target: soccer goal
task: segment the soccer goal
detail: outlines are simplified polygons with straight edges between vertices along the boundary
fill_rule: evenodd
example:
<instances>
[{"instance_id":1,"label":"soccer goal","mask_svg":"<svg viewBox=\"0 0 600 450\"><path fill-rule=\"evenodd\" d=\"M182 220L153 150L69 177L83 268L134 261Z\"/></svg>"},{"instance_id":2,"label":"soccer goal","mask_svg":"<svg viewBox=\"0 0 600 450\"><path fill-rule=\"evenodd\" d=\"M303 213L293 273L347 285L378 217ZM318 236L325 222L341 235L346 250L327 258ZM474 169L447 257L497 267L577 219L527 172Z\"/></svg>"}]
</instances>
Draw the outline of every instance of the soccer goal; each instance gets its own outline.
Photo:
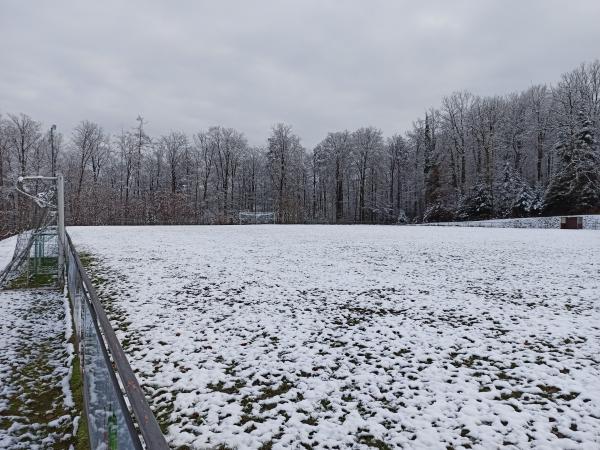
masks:
<instances>
[{"instance_id":1,"label":"soccer goal","mask_svg":"<svg viewBox=\"0 0 600 450\"><path fill-rule=\"evenodd\" d=\"M239 225L256 224L271 224L275 223L275 212L263 212L241 211L239 214Z\"/></svg>"},{"instance_id":2,"label":"soccer goal","mask_svg":"<svg viewBox=\"0 0 600 450\"><path fill-rule=\"evenodd\" d=\"M0 288L11 287L19 288L26 287L37 287L53 285L62 286L62 278L64 263L64 252L63 245L65 241L64 220L64 182L61 174L55 177L33 176L22 176L18 178L15 190L18 194L17 205L20 197L30 200L21 204L19 231L13 256L6 268L0 268Z\"/></svg>"}]
</instances>

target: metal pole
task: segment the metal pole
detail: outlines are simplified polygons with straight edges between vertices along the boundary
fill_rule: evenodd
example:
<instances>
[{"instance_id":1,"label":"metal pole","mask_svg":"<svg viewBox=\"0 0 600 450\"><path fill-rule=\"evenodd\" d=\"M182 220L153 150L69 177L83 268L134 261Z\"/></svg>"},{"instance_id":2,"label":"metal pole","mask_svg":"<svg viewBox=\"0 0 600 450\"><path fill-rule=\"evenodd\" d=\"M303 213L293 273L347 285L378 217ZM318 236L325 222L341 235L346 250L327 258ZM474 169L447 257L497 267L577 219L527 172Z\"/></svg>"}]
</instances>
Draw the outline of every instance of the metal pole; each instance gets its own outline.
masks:
<instances>
[{"instance_id":1,"label":"metal pole","mask_svg":"<svg viewBox=\"0 0 600 450\"><path fill-rule=\"evenodd\" d=\"M56 158L54 148L54 132L56 128L56 125L52 125L50 131L51 154L51 176L54 177L56 176Z\"/></svg>"},{"instance_id":2,"label":"metal pole","mask_svg":"<svg viewBox=\"0 0 600 450\"><path fill-rule=\"evenodd\" d=\"M64 268L65 246L64 199L64 179L62 174L57 174L56 180L57 186L57 198L58 228L58 278L59 285L62 286L64 278Z\"/></svg>"}]
</instances>

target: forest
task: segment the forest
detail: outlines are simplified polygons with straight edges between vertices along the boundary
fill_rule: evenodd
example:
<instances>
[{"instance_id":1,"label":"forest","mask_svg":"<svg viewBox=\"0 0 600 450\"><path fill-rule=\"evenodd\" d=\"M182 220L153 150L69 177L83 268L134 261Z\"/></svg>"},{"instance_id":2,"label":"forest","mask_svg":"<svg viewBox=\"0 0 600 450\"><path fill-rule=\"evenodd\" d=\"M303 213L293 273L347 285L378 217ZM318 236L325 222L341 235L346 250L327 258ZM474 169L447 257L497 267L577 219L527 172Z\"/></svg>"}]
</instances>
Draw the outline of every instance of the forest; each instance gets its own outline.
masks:
<instances>
[{"instance_id":1,"label":"forest","mask_svg":"<svg viewBox=\"0 0 600 450\"><path fill-rule=\"evenodd\" d=\"M375 126L329 132L315 148L306 149L291 125L280 123L273 125L262 147L250 146L241 130L214 125L190 135L177 130L161 136L149 136L143 116L132 120L130 129L111 134L100 125L84 119L70 132L45 125L23 113L5 113L0 116L0 238L17 232L27 224L26 214L13 188L19 175L53 175L60 171L65 176L68 225L153 224L237 224L240 211L274 211L277 223L365 223L390 224L587 213L600 213L600 150L596 140L600 132L600 61L595 60L566 73L553 85L536 85L508 95L483 97L461 90L442 98L439 106L426 109L407 132L386 136Z\"/></svg>"}]
</instances>

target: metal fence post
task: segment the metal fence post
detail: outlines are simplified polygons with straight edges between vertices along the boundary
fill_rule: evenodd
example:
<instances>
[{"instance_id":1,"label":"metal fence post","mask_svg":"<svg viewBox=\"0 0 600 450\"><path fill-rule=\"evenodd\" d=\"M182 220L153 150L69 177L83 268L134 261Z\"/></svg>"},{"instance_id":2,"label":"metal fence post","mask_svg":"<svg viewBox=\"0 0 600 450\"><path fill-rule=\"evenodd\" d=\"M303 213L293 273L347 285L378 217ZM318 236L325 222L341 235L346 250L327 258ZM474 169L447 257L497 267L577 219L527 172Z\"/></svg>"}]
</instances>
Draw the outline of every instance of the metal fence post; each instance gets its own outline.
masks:
<instances>
[{"instance_id":1,"label":"metal fence post","mask_svg":"<svg viewBox=\"0 0 600 450\"><path fill-rule=\"evenodd\" d=\"M65 226L64 195L64 178L62 174L57 174L56 180L57 186L57 203L58 225L58 281L60 286L63 287L64 278L65 232Z\"/></svg>"}]
</instances>

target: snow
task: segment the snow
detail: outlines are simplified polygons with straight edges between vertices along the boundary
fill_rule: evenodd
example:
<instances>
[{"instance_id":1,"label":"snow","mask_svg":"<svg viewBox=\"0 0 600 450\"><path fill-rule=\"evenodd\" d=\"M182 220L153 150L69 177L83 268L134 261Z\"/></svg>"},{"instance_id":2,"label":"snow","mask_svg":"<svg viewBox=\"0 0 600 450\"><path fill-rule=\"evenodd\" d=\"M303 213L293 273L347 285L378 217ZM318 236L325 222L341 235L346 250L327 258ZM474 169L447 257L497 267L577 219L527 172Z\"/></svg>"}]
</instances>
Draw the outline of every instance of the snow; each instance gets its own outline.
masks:
<instances>
[{"instance_id":1,"label":"snow","mask_svg":"<svg viewBox=\"0 0 600 450\"><path fill-rule=\"evenodd\" d=\"M69 319L64 320L64 339L66 343L66 350L67 356L65 364L68 369L66 376L64 376L61 383L62 387L63 399L64 405L68 408L73 408L76 406L74 402L70 385L73 373L73 361L75 357L75 352L74 345L70 342L73 335L73 328L71 319L73 316L69 299L67 295L67 290L65 286L63 298L63 305L64 317Z\"/></svg>"},{"instance_id":2,"label":"snow","mask_svg":"<svg viewBox=\"0 0 600 450\"><path fill-rule=\"evenodd\" d=\"M454 228L374 226L260 226L84 227L69 229L78 250L92 253L96 259L90 268L117 333L157 415L168 427L167 438L172 446L187 445L193 448L224 445L230 448L257 449L266 444L275 448L358 448L377 445L381 448L503 447L596 448L600 445L600 252L600 233L591 230Z\"/></svg>"},{"instance_id":3,"label":"snow","mask_svg":"<svg viewBox=\"0 0 600 450\"><path fill-rule=\"evenodd\" d=\"M67 449L72 441L72 423L76 414L69 385L73 347L65 338L65 331L68 327L63 302L63 297L59 292L45 291L0 291L0 448L30 449L63 447Z\"/></svg>"},{"instance_id":4,"label":"snow","mask_svg":"<svg viewBox=\"0 0 600 450\"><path fill-rule=\"evenodd\" d=\"M12 259L15 248L17 237L13 235L13 237L6 239L0 241L0 273L5 268Z\"/></svg>"}]
</instances>

